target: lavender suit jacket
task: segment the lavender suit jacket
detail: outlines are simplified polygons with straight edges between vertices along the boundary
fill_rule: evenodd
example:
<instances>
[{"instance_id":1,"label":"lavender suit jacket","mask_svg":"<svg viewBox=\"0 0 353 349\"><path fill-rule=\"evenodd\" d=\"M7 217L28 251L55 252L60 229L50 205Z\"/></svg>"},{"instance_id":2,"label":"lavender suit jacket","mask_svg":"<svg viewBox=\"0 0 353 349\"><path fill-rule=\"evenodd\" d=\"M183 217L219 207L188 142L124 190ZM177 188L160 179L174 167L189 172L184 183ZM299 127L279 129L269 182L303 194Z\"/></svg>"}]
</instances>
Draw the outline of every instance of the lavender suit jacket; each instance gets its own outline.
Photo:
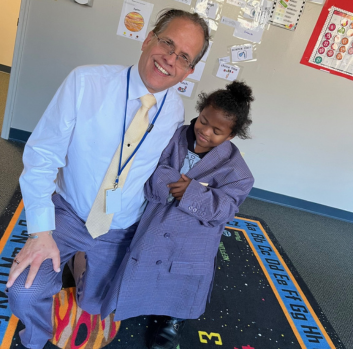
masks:
<instances>
[{"instance_id":1,"label":"lavender suit jacket","mask_svg":"<svg viewBox=\"0 0 353 349\"><path fill-rule=\"evenodd\" d=\"M252 187L254 180L237 147L228 141L214 148L185 175L192 179L180 202L175 200L171 203L167 203L169 192L167 184L178 181L187 150L186 130L188 126L184 126L178 129L162 154L157 168L145 185L145 196L149 202L131 244L105 299L102 309L102 316L106 316L116 308L115 320L120 320L141 315L166 315L182 318L197 318L204 312L208 295L213 277L214 263L223 229L227 221L231 220L241 204L245 199ZM207 188L198 182L208 183Z\"/></svg>"}]
</instances>

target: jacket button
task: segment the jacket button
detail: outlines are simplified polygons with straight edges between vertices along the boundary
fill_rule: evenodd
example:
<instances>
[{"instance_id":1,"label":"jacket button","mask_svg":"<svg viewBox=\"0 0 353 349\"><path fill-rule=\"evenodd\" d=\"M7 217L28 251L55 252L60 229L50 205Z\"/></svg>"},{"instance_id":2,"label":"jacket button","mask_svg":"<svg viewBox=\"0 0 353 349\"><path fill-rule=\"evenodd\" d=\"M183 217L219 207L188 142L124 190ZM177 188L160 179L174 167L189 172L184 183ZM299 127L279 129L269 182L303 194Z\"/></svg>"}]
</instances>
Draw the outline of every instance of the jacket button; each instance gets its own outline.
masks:
<instances>
[{"instance_id":1,"label":"jacket button","mask_svg":"<svg viewBox=\"0 0 353 349\"><path fill-rule=\"evenodd\" d=\"M191 210L194 208L190 206L189 205L188 209Z\"/></svg>"},{"instance_id":2,"label":"jacket button","mask_svg":"<svg viewBox=\"0 0 353 349\"><path fill-rule=\"evenodd\" d=\"M162 264L162 262L163 261L159 260L155 263L158 265Z\"/></svg>"},{"instance_id":3,"label":"jacket button","mask_svg":"<svg viewBox=\"0 0 353 349\"><path fill-rule=\"evenodd\" d=\"M165 238L169 238L170 234L169 233L165 233L164 236Z\"/></svg>"},{"instance_id":4,"label":"jacket button","mask_svg":"<svg viewBox=\"0 0 353 349\"><path fill-rule=\"evenodd\" d=\"M194 207L192 211L195 212L198 210L195 208Z\"/></svg>"}]
</instances>

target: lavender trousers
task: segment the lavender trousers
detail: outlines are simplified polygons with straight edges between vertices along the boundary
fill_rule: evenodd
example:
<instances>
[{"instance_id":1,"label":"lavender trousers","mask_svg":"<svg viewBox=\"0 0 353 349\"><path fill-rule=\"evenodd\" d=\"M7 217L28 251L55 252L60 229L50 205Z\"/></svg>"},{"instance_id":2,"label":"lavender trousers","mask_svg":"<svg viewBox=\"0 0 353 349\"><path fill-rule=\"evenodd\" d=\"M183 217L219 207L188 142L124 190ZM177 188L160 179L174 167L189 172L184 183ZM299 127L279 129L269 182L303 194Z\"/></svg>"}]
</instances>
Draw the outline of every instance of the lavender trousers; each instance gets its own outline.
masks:
<instances>
[{"instance_id":1,"label":"lavender trousers","mask_svg":"<svg viewBox=\"0 0 353 349\"><path fill-rule=\"evenodd\" d=\"M61 263L61 271L65 265L79 250L86 253L86 270L77 290L76 298L79 306L90 314L99 314L102 302L111 281L114 277L136 230L137 223L126 229L112 229L107 233L95 239L90 236L82 220L76 214L70 206L60 195L54 194L53 201L55 206L56 228L53 232L53 237L60 251ZM45 260L42 264L32 286L28 290L24 286L28 273L29 267L24 270L12 287L8 289L9 304L12 311L25 325L25 329L20 332L21 341L24 346L31 349L41 349L53 335L52 314L53 295L59 292L62 286L62 272L56 273L53 269L52 260Z\"/></svg>"}]
</instances>

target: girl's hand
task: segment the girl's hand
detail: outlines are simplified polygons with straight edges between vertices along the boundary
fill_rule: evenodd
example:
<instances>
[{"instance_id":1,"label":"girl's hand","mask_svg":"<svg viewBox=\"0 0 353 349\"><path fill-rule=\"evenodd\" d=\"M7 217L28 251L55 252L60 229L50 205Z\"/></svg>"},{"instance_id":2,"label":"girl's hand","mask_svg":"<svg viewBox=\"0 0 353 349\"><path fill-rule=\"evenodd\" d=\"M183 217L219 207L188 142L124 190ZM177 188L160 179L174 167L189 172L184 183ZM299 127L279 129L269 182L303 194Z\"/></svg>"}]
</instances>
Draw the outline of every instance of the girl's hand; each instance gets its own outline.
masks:
<instances>
[{"instance_id":1,"label":"girl's hand","mask_svg":"<svg viewBox=\"0 0 353 349\"><path fill-rule=\"evenodd\" d=\"M177 182L171 183L167 186L170 188L170 192L175 199L180 201L182 198L187 188L191 181L192 180L185 175L183 173L180 178Z\"/></svg>"}]
</instances>

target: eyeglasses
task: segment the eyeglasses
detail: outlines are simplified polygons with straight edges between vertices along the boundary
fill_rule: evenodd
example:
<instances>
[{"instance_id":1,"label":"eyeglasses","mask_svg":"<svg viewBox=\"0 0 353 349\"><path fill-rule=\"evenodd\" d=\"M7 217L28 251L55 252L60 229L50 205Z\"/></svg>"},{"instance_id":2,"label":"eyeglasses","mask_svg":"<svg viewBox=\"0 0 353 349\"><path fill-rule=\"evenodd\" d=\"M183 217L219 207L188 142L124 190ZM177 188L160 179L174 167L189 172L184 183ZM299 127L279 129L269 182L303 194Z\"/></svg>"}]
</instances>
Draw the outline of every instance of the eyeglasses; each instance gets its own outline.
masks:
<instances>
[{"instance_id":1,"label":"eyeglasses","mask_svg":"<svg viewBox=\"0 0 353 349\"><path fill-rule=\"evenodd\" d=\"M179 54L179 55L175 53L175 48L173 44L163 39L159 38L157 34L155 32L154 34L156 38L157 38L159 47L161 47L165 52L166 53L170 55L175 54L176 56L176 64L180 67L184 69L193 68L193 66L188 57L184 54Z\"/></svg>"}]
</instances>

